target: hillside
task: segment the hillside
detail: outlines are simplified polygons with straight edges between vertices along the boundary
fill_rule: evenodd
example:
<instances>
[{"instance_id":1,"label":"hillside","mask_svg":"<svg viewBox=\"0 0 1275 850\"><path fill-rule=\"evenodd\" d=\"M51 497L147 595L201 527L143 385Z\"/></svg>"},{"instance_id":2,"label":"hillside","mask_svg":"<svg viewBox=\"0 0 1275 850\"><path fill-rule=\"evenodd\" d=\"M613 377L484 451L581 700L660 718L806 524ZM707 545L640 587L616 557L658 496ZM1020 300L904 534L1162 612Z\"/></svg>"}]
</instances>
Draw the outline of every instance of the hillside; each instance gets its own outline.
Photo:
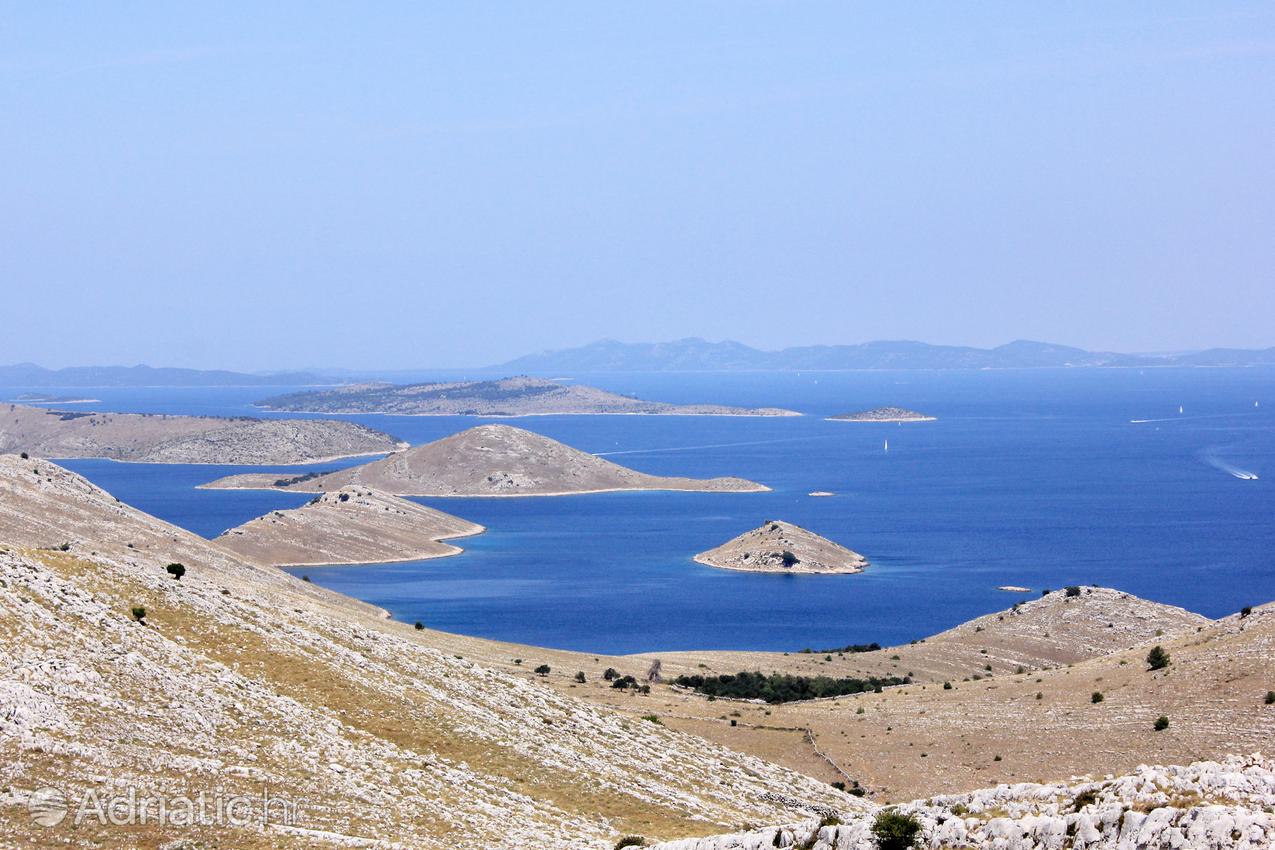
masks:
<instances>
[{"instance_id":1,"label":"hillside","mask_svg":"<svg viewBox=\"0 0 1275 850\"><path fill-rule=\"evenodd\" d=\"M245 559L257 563L280 566L369 563L427 559L461 553L461 548L440 541L479 534L484 530L483 526L407 500L366 488L348 487L321 495L298 509L271 512L223 533L214 541Z\"/></svg>"},{"instance_id":2,"label":"hillside","mask_svg":"<svg viewBox=\"0 0 1275 850\"><path fill-rule=\"evenodd\" d=\"M620 466L530 431L504 425L482 425L421 446L394 453L380 460L318 476L282 477L276 474L249 474L230 476L202 486L215 488L246 489L276 488L309 492L325 492L353 485L405 496L532 496L627 490L682 490L724 492L754 492L769 489L760 484L733 477L706 479L653 476Z\"/></svg>"},{"instance_id":3,"label":"hillside","mask_svg":"<svg viewBox=\"0 0 1275 850\"><path fill-rule=\"evenodd\" d=\"M207 417L118 413L67 412L12 404L0 407L0 452L25 453L35 456L59 458L94 457L133 462L209 464L297 464L352 456L385 453L406 446L387 434L353 423L331 420L297 420Z\"/></svg>"},{"instance_id":4,"label":"hillside","mask_svg":"<svg viewBox=\"0 0 1275 850\"><path fill-rule=\"evenodd\" d=\"M869 562L862 555L798 526L783 521L768 521L762 525L710 550L698 554L693 558L698 563L719 568L752 572L773 572L797 574L840 573L845 574L862 572Z\"/></svg>"},{"instance_id":5,"label":"hillside","mask_svg":"<svg viewBox=\"0 0 1275 850\"><path fill-rule=\"evenodd\" d=\"M248 848L395 846L427 848L558 847L610 848L625 833L668 838L725 831L741 823L781 822L800 815L790 801L852 809L865 805L821 783L654 723L624 717L570 698L534 677L502 673L431 645L432 634L386 620L371 608L270 569L239 561L219 546L121 505L87 481L49 463L0 456L0 609L6 613L0 635L0 783L0 835L15 846L156 847L184 838L203 845ZM274 800L300 805L291 822L260 827L257 809L246 826L78 825L40 826L26 811L34 789L59 788L75 805L89 789L108 799L133 787L139 796L207 791L259 799L265 786ZM175 581L163 569L173 559L186 565L185 577ZM130 611L144 606L141 623Z\"/></svg>"},{"instance_id":6,"label":"hillside","mask_svg":"<svg viewBox=\"0 0 1275 850\"><path fill-rule=\"evenodd\" d=\"M877 341L858 344L801 346L766 352L734 341L710 342L696 337L661 343L623 343L608 339L580 347L534 353L491 368L502 372L559 373L637 371L840 370L953 369L1088 367L1221 366L1275 365L1275 348L1256 350L1218 349L1178 354L1151 355L1093 352L1074 347L1022 340L987 349L964 346L935 345L911 341Z\"/></svg>"},{"instance_id":7,"label":"hillside","mask_svg":"<svg viewBox=\"0 0 1275 850\"><path fill-rule=\"evenodd\" d=\"M261 408L277 411L337 413L370 413L412 415L464 415L496 417L561 414L586 414L796 416L796 412L774 408L741 408L707 404L679 405L641 400L592 387L521 376L496 380L399 385L378 383L353 385L274 396L258 403Z\"/></svg>"}]
</instances>

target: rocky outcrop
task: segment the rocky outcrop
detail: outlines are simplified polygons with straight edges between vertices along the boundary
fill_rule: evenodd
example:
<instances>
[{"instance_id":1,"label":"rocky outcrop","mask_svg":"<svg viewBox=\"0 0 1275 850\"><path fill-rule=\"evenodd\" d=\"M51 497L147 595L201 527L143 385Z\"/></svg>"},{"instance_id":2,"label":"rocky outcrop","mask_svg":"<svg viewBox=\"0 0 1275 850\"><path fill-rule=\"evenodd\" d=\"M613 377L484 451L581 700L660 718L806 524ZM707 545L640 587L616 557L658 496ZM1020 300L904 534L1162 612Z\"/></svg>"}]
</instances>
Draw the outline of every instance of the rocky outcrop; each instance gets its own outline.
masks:
<instances>
[{"instance_id":1,"label":"rocky outcrop","mask_svg":"<svg viewBox=\"0 0 1275 850\"><path fill-rule=\"evenodd\" d=\"M223 533L215 541L249 561L279 566L375 563L435 558L461 553L461 548L440 541L478 534L485 530L482 526L423 505L367 488L349 487L322 494L298 509L271 512Z\"/></svg>"},{"instance_id":2,"label":"rocky outcrop","mask_svg":"<svg viewBox=\"0 0 1275 850\"><path fill-rule=\"evenodd\" d=\"M482 425L421 446L392 454L381 460L318 476L283 477L273 473L230 476L203 486L215 488L264 489L273 488L311 492L326 492L348 486L368 487L403 496L537 496L627 490L671 490L725 492L753 492L769 490L764 485L734 477L699 479L655 476L629 469L532 432L506 425Z\"/></svg>"},{"instance_id":3,"label":"rocky outcrop","mask_svg":"<svg viewBox=\"0 0 1275 850\"><path fill-rule=\"evenodd\" d=\"M1072 783L1003 785L967 794L942 796L890 808L895 812L913 818L921 826L918 847L951 850L1263 850L1275 845L1275 761L1256 755L1177 766L1142 767L1125 776ZM871 828L881 809L851 813L760 830L656 844L657 850L768 850L775 847L815 850L878 850Z\"/></svg>"},{"instance_id":4,"label":"rocky outcrop","mask_svg":"<svg viewBox=\"0 0 1275 850\"><path fill-rule=\"evenodd\" d=\"M705 404L681 405L643 400L584 385L566 384L545 379L520 376L495 380L400 385L373 383L294 393L268 398L258 404L263 408L280 411L338 413L377 413L407 415L433 415L514 416L564 414L585 414L797 416L797 412L775 408L744 408Z\"/></svg>"},{"instance_id":5,"label":"rocky outcrop","mask_svg":"<svg viewBox=\"0 0 1275 850\"><path fill-rule=\"evenodd\" d=\"M754 572L787 573L861 573L869 564L864 556L805 529L787 522L772 520L715 548L698 554L693 558L696 562L719 568Z\"/></svg>"},{"instance_id":6,"label":"rocky outcrop","mask_svg":"<svg viewBox=\"0 0 1275 850\"><path fill-rule=\"evenodd\" d=\"M224 464L297 464L361 455L388 453L407 445L390 436L358 424L334 420L274 420L141 414L70 412L16 405L0 406L0 452L23 452L37 456L57 458L98 458L149 463Z\"/></svg>"}]
</instances>

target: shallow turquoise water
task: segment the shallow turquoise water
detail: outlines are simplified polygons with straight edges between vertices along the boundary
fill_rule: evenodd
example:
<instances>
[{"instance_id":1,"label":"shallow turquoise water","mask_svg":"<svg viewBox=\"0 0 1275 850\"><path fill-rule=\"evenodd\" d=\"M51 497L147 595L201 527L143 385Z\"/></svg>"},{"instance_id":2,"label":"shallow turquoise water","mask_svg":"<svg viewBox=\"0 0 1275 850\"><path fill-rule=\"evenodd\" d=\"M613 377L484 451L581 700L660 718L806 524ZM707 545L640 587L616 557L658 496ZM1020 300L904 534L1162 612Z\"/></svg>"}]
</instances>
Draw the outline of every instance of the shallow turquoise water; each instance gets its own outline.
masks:
<instances>
[{"instance_id":1,"label":"shallow turquoise water","mask_svg":"<svg viewBox=\"0 0 1275 850\"><path fill-rule=\"evenodd\" d=\"M303 570L315 581L383 606L402 619L459 632L543 645L612 652L702 647L784 649L912 640L1019 599L994 588L1005 583L1039 588L1098 582L1215 617L1275 597L1275 369L1175 370L635 375L588 375L588 382L657 399L791 407L813 415L779 419L700 417L532 417L514 423L651 473L703 476L737 474L767 483L775 492L760 494L621 493L549 498L421 500L488 526L487 534L462 541L464 555L428 562ZM209 537L267 510L301 504L301 494L194 490L193 485L242 468L121 464L101 461L67 461L70 466L136 506ZM690 557L770 518L789 519L868 555L872 567L856 576L745 575L696 565ZM269 389L103 390L99 409L241 414ZM479 422L463 417L349 417L419 443ZM826 422L821 415L891 403L936 414L939 422L898 425ZM810 490L833 490L834 498L808 498ZM1235 478L1234 470L1257 473L1256 481Z\"/></svg>"}]
</instances>

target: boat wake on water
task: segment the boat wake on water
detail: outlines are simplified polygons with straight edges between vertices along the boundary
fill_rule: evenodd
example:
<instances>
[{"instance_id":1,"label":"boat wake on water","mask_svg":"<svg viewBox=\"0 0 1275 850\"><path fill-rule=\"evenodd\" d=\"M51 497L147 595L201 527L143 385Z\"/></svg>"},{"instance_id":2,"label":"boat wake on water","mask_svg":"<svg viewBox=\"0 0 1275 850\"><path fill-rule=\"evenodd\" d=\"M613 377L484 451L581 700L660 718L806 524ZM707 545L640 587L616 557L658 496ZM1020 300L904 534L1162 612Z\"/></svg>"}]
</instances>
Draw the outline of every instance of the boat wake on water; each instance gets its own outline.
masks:
<instances>
[{"instance_id":1,"label":"boat wake on water","mask_svg":"<svg viewBox=\"0 0 1275 850\"><path fill-rule=\"evenodd\" d=\"M1245 480L1259 480L1257 473L1240 468L1218 457L1214 449L1208 449L1200 453L1201 460L1207 464L1238 479Z\"/></svg>"}]
</instances>

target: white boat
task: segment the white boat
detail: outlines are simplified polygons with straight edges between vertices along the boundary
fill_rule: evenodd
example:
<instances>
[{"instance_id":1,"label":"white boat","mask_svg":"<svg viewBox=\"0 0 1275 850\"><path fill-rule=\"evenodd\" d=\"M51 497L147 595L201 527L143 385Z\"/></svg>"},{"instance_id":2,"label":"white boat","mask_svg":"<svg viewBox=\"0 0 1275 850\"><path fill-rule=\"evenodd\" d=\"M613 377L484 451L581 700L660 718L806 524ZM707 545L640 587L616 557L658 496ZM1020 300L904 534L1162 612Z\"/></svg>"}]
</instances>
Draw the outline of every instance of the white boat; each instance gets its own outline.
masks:
<instances>
[{"instance_id":1,"label":"white boat","mask_svg":"<svg viewBox=\"0 0 1275 850\"><path fill-rule=\"evenodd\" d=\"M888 453L889 447L888 440L887 438L884 442L884 451Z\"/></svg>"},{"instance_id":2,"label":"white boat","mask_svg":"<svg viewBox=\"0 0 1275 850\"><path fill-rule=\"evenodd\" d=\"M1181 404L1179 407L1179 414L1182 414L1184 411L1183 407Z\"/></svg>"}]
</instances>

